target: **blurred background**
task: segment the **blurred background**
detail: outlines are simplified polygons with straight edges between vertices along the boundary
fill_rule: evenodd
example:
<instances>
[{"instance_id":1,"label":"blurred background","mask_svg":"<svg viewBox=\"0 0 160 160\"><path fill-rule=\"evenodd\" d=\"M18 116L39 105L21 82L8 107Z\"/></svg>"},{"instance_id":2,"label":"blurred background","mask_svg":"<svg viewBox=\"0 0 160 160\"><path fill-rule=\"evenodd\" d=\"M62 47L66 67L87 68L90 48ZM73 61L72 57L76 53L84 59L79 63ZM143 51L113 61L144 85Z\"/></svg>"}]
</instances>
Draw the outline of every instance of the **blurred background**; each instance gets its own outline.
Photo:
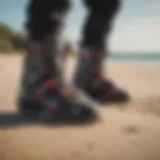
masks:
<instances>
[{"instance_id":1,"label":"blurred background","mask_svg":"<svg viewBox=\"0 0 160 160\"><path fill-rule=\"evenodd\" d=\"M160 59L160 47L159 43L160 41L160 5L159 1L155 0L149 1L151 0L124 0L120 13L115 20L110 42L110 48L112 52L111 58L126 61L138 61L152 63L159 63ZM20 51L24 50L26 45L25 34L26 9L27 5L27 0L18 0L14 1L10 0L0 0L0 54L7 54L7 52L13 52ZM83 23L86 13L81 1L73 0L73 4L72 9L68 15L67 26L64 31L64 35L68 40L71 46L74 50L77 48L81 33L81 28L83 27Z\"/></svg>"}]
</instances>

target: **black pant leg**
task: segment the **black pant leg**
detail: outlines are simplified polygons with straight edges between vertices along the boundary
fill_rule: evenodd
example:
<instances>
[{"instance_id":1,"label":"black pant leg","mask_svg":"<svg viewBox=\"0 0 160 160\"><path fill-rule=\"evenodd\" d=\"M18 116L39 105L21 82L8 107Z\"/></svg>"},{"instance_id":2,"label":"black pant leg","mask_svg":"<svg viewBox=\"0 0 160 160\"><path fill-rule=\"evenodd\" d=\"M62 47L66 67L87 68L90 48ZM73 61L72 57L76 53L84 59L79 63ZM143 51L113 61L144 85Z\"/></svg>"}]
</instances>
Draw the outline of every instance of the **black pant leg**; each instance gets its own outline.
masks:
<instances>
[{"instance_id":1,"label":"black pant leg","mask_svg":"<svg viewBox=\"0 0 160 160\"><path fill-rule=\"evenodd\" d=\"M84 0L85 5L89 12L89 14L83 30L83 34L82 45L84 47L97 47L104 48L105 44L105 40L106 36L109 32L111 27L112 21L115 14L118 10L120 6L120 0Z\"/></svg>"},{"instance_id":2,"label":"black pant leg","mask_svg":"<svg viewBox=\"0 0 160 160\"><path fill-rule=\"evenodd\" d=\"M29 5L27 12L28 16L27 21L27 29L30 37L31 35L32 39L38 40L42 40L43 39L50 34L54 32L56 33L59 28L60 28L63 21L63 19L67 10L69 9L70 4L70 0L30 0Z\"/></svg>"}]
</instances>

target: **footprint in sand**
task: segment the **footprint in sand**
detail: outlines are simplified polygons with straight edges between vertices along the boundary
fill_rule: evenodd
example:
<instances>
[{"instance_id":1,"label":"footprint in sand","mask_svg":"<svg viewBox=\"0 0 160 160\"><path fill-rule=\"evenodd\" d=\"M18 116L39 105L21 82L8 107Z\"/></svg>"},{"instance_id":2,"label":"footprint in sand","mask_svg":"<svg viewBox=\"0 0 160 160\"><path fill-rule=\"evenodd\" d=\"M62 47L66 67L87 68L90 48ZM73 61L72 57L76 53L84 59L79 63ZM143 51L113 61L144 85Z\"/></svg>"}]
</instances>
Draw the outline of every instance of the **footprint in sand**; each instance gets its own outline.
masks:
<instances>
[{"instance_id":1,"label":"footprint in sand","mask_svg":"<svg viewBox=\"0 0 160 160\"><path fill-rule=\"evenodd\" d=\"M54 159L57 160L66 160L62 157L58 156Z\"/></svg>"},{"instance_id":2,"label":"footprint in sand","mask_svg":"<svg viewBox=\"0 0 160 160\"><path fill-rule=\"evenodd\" d=\"M71 156L73 157L71 158L78 159L82 158L82 154L79 152L72 152Z\"/></svg>"},{"instance_id":3,"label":"footprint in sand","mask_svg":"<svg viewBox=\"0 0 160 160\"><path fill-rule=\"evenodd\" d=\"M88 152L89 151L93 151L94 150L96 146L95 142L89 142L87 145Z\"/></svg>"},{"instance_id":4,"label":"footprint in sand","mask_svg":"<svg viewBox=\"0 0 160 160\"><path fill-rule=\"evenodd\" d=\"M131 134L135 134L140 132L140 127L139 127L135 125L128 125L130 126L125 126L122 131L123 131L123 133Z\"/></svg>"}]
</instances>

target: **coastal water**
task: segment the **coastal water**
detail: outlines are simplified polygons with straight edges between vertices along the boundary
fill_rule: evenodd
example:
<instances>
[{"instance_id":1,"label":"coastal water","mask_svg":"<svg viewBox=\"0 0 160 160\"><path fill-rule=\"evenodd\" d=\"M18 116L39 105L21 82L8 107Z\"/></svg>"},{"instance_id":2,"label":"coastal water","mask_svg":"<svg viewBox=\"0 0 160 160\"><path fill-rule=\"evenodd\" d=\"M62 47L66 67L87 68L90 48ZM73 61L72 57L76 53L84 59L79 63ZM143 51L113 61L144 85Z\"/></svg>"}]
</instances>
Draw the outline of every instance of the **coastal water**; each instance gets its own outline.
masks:
<instances>
[{"instance_id":1,"label":"coastal water","mask_svg":"<svg viewBox=\"0 0 160 160\"><path fill-rule=\"evenodd\" d=\"M110 56L110 60L119 61L127 63L131 63L146 64L156 65L160 65L160 53L112 53Z\"/></svg>"}]
</instances>

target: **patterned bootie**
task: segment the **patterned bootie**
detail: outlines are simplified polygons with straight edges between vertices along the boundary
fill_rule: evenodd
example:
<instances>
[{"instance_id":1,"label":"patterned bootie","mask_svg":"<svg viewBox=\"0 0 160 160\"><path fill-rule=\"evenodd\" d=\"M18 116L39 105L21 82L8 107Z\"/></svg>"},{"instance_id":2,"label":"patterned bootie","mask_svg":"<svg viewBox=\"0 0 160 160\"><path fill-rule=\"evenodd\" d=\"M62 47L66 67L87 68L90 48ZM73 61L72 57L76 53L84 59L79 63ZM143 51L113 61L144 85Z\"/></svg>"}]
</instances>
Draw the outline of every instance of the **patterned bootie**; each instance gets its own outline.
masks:
<instances>
[{"instance_id":1,"label":"patterned bootie","mask_svg":"<svg viewBox=\"0 0 160 160\"><path fill-rule=\"evenodd\" d=\"M72 93L64 84L63 79L61 75L61 70L60 70L56 55L55 53L58 53L58 51L54 50L54 46L52 44L53 40L52 36L51 36L43 41L39 42L35 42L30 40L28 48L28 52L26 55L23 70L22 82L20 95L19 106L19 110L22 115L32 118L38 118L43 117L51 119L55 119L61 121L84 122L88 122L94 121L99 119L99 116L96 110L92 106L92 104L83 101L79 99L76 95L76 90Z\"/></svg>"},{"instance_id":2,"label":"patterned bootie","mask_svg":"<svg viewBox=\"0 0 160 160\"><path fill-rule=\"evenodd\" d=\"M98 102L103 103L123 102L125 102L129 100L129 96L127 92L123 91L120 89L116 87L116 86L103 76L102 69L103 68L102 64L103 58L107 58L106 57L103 53L105 52L103 51L97 50L88 49L90 50L82 51L80 56L76 74L75 77L75 84L80 88L86 92L89 96Z\"/></svg>"}]
</instances>

